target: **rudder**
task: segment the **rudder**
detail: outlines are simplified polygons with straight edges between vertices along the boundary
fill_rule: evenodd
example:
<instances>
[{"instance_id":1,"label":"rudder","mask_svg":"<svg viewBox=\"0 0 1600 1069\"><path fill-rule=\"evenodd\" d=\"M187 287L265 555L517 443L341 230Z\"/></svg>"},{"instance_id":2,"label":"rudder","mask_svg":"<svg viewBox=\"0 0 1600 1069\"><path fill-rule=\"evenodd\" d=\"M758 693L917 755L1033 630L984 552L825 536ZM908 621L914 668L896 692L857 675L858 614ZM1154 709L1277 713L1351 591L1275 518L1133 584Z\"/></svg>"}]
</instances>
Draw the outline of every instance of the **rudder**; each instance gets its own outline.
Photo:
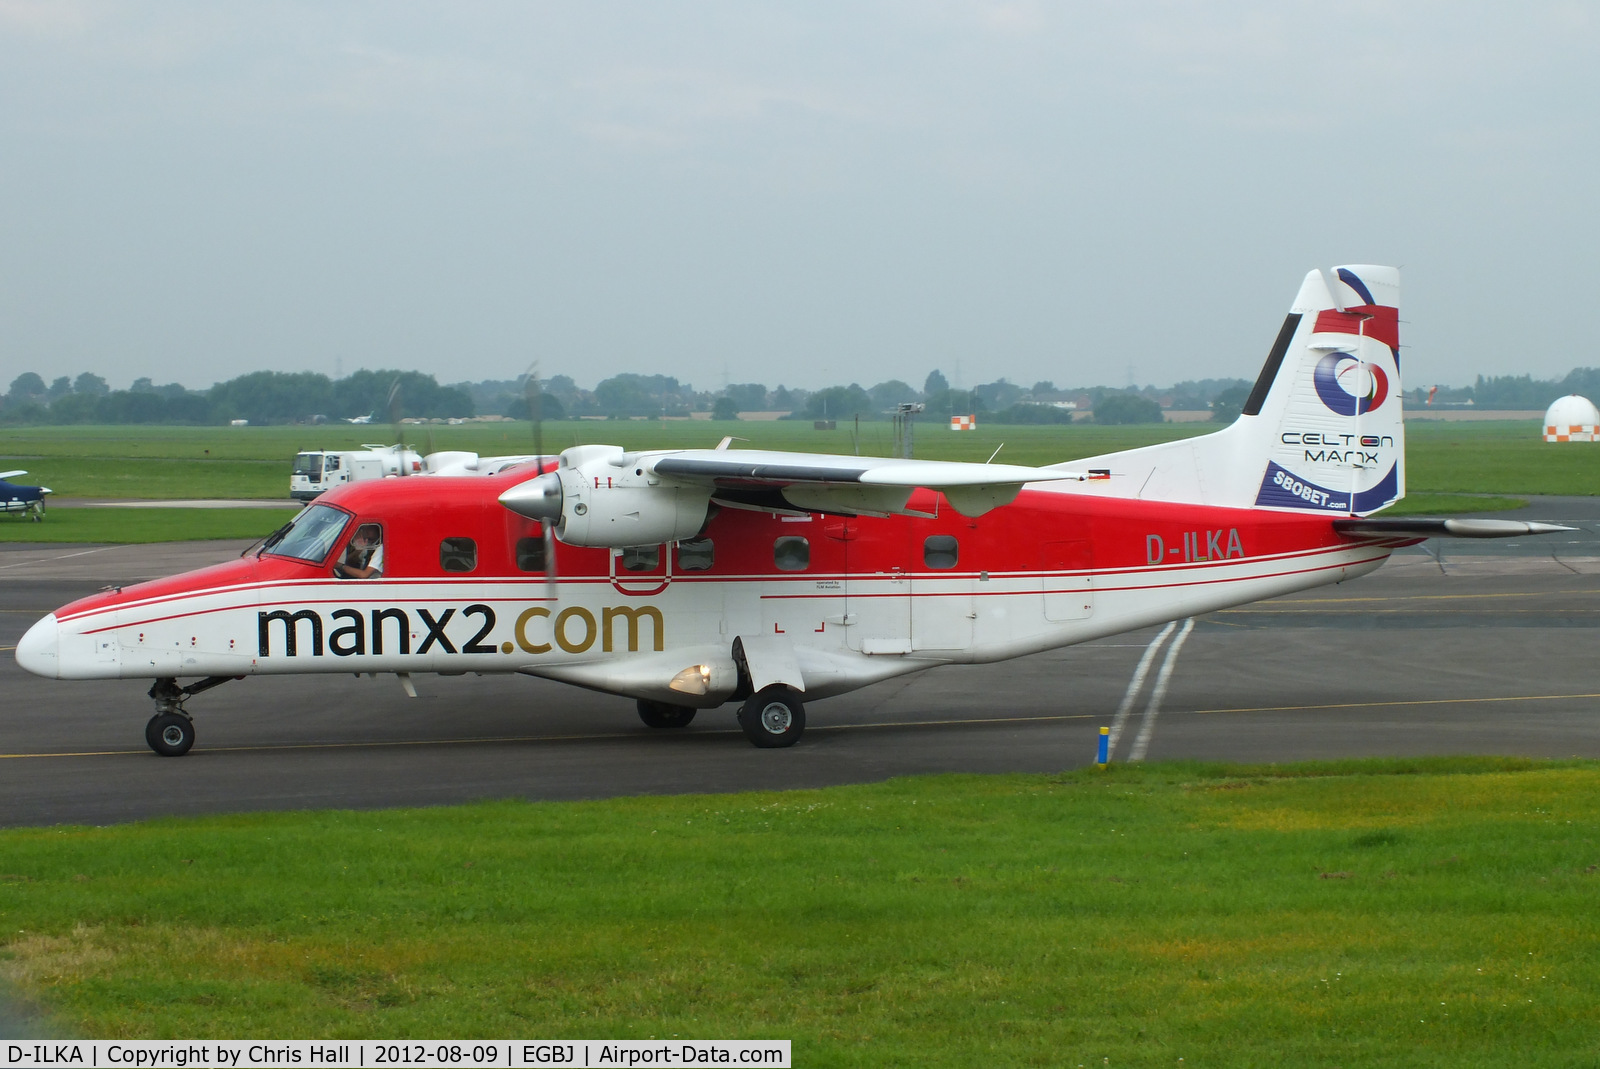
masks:
<instances>
[{"instance_id":1,"label":"rudder","mask_svg":"<svg viewBox=\"0 0 1600 1069\"><path fill-rule=\"evenodd\" d=\"M1238 423L1230 431L1257 444L1268 459L1251 503L1261 507L1367 516L1404 496L1404 441L1398 334L1399 279L1397 268L1369 265L1352 265L1308 273Z\"/></svg>"}]
</instances>

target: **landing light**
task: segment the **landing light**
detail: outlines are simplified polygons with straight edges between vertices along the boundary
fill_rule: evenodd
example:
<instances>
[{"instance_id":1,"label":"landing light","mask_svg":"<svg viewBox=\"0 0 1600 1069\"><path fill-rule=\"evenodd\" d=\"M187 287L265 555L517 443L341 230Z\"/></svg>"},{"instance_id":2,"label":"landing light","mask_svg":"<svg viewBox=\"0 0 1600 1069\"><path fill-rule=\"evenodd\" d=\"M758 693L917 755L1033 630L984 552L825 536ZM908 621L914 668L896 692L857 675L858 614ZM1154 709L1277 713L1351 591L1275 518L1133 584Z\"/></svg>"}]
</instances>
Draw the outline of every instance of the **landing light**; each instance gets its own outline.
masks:
<instances>
[{"instance_id":1,"label":"landing light","mask_svg":"<svg viewBox=\"0 0 1600 1069\"><path fill-rule=\"evenodd\" d=\"M703 695L709 693L712 671L711 665L699 664L684 669L675 675L668 685L670 689L686 694Z\"/></svg>"}]
</instances>

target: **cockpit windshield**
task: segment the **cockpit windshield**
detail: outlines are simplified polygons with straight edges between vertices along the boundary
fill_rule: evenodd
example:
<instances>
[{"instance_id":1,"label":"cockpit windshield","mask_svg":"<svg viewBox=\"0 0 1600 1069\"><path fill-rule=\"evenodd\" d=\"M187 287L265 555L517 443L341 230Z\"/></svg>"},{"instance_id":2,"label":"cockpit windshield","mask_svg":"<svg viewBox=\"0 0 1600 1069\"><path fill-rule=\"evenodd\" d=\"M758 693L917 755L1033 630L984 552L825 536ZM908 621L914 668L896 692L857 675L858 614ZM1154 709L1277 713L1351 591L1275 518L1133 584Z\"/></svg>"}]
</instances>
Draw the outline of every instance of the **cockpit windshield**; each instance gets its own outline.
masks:
<instances>
[{"instance_id":1,"label":"cockpit windshield","mask_svg":"<svg viewBox=\"0 0 1600 1069\"><path fill-rule=\"evenodd\" d=\"M306 476L313 481L319 480L322 476L323 464L323 453L298 453L294 461L293 474Z\"/></svg>"},{"instance_id":2,"label":"cockpit windshield","mask_svg":"<svg viewBox=\"0 0 1600 1069\"><path fill-rule=\"evenodd\" d=\"M349 514L325 505L313 505L300 512L281 539L264 545L262 552L274 555L289 557L319 564L326 558L350 518Z\"/></svg>"}]
</instances>

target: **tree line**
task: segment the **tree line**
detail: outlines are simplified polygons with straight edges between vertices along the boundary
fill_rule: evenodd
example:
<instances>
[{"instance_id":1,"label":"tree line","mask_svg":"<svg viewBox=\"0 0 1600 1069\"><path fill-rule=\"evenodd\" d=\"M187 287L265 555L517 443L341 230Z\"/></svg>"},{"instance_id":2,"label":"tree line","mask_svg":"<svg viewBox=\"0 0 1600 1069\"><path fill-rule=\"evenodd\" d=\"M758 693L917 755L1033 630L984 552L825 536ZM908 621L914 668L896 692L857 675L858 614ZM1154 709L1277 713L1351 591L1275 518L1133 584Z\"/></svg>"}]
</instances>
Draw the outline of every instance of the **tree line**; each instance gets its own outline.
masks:
<instances>
[{"instance_id":1,"label":"tree line","mask_svg":"<svg viewBox=\"0 0 1600 1069\"><path fill-rule=\"evenodd\" d=\"M894 378L865 387L855 382L812 390L744 382L704 391L666 375L618 374L584 390L567 374L530 382L527 378L444 384L419 371L361 370L339 380L313 372L257 371L198 390L140 377L127 390L112 390L99 375L60 376L48 383L34 371L17 375L0 401L0 424L221 424L241 419L257 424L284 424L366 417L381 425L405 418L466 418L481 415L528 419L536 407L541 419L618 418L683 418L697 412L728 420L749 412L779 413L796 420L888 420L901 405L922 405L923 419L942 422L953 415L976 414L991 424L1063 423L1090 413L1097 423L1160 423L1166 410L1208 411L1220 423L1236 418L1252 384L1242 379L1197 379L1166 387L1059 387L1047 380L1025 386L1002 379L964 389L955 388L939 370L930 371L920 388ZM1541 410L1563 393L1600 397L1600 368L1576 368L1561 380L1539 380L1528 376L1478 377L1473 386L1437 388L1433 403L1470 403L1485 409ZM1408 400L1414 407L1427 398L1429 386L1409 389Z\"/></svg>"},{"instance_id":2,"label":"tree line","mask_svg":"<svg viewBox=\"0 0 1600 1069\"><path fill-rule=\"evenodd\" d=\"M1434 393L1433 403L1461 404L1470 403L1475 407L1492 410L1543 410L1559 397L1575 393L1593 399L1600 395L1600 368L1575 368L1563 378L1548 380L1534 379L1531 375L1486 377L1479 374L1472 386L1460 387L1439 386ZM1420 386L1407 390L1408 400L1426 401L1432 387Z\"/></svg>"},{"instance_id":3,"label":"tree line","mask_svg":"<svg viewBox=\"0 0 1600 1069\"><path fill-rule=\"evenodd\" d=\"M0 401L0 424L172 424L215 425L243 419L253 424L289 424L367 417L379 425L407 418L469 418L480 414L528 420L536 409L543 420L594 418L685 418L698 411L719 419L738 419L741 412L781 413L796 420L887 420L903 405L921 405L924 418L944 420L953 415L983 415L989 423L1061 423L1090 410L1098 422L1160 422L1164 408L1205 409L1234 414L1248 384L1241 380L1201 380L1164 388L1060 388L1045 380L1026 387L1002 379L965 389L955 389L938 369L929 374L920 389L895 378L866 387L853 383L814 390L750 383L731 384L716 390L699 390L670 376L623 373L601 381L592 389L580 388L570 375L442 384L429 374L392 370L361 370L339 380L313 372L255 371L200 390L139 378L127 390L112 390L99 375L61 376L48 383L35 371L17 375Z\"/></svg>"},{"instance_id":4,"label":"tree line","mask_svg":"<svg viewBox=\"0 0 1600 1069\"><path fill-rule=\"evenodd\" d=\"M26 372L14 379L0 403L0 422L15 424L175 424L216 425L242 419L254 424L280 424L368 416L377 424L405 418L453 418L473 415L471 396L454 386L440 386L433 376L411 371L361 370L339 380L313 372L254 372L196 391L175 383L157 385L148 378L136 379L128 390L111 390L103 378L87 372L71 379L63 375L47 385L38 373Z\"/></svg>"}]
</instances>

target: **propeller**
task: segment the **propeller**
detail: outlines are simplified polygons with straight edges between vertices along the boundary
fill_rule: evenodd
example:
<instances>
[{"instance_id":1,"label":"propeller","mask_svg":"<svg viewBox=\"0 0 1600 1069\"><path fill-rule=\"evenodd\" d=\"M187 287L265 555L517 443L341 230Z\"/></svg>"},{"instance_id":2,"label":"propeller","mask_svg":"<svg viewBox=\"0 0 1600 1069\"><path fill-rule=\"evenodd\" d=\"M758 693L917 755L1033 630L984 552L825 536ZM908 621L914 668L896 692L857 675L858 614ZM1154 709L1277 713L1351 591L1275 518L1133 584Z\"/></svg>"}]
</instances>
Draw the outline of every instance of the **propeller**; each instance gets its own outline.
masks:
<instances>
[{"instance_id":1,"label":"propeller","mask_svg":"<svg viewBox=\"0 0 1600 1069\"><path fill-rule=\"evenodd\" d=\"M386 405L398 447L398 472L400 476L408 475L407 468L403 428L401 421L401 384L398 376L392 384L387 397Z\"/></svg>"},{"instance_id":2,"label":"propeller","mask_svg":"<svg viewBox=\"0 0 1600 1069\"><path fill-rule=\"evenodd\" d=\"M560 518L562 501L559 475L543 472L544 453L542 443L542 397L538 373L538 360L531 363L525 378L525 389L528 405L538 475L526 485L532 492L536 487L540 507L533 513L539 516L544 547L544 558L547 596L552 599L558 598L558 581L554 524Z\"/></svg>"}]
</instances>

